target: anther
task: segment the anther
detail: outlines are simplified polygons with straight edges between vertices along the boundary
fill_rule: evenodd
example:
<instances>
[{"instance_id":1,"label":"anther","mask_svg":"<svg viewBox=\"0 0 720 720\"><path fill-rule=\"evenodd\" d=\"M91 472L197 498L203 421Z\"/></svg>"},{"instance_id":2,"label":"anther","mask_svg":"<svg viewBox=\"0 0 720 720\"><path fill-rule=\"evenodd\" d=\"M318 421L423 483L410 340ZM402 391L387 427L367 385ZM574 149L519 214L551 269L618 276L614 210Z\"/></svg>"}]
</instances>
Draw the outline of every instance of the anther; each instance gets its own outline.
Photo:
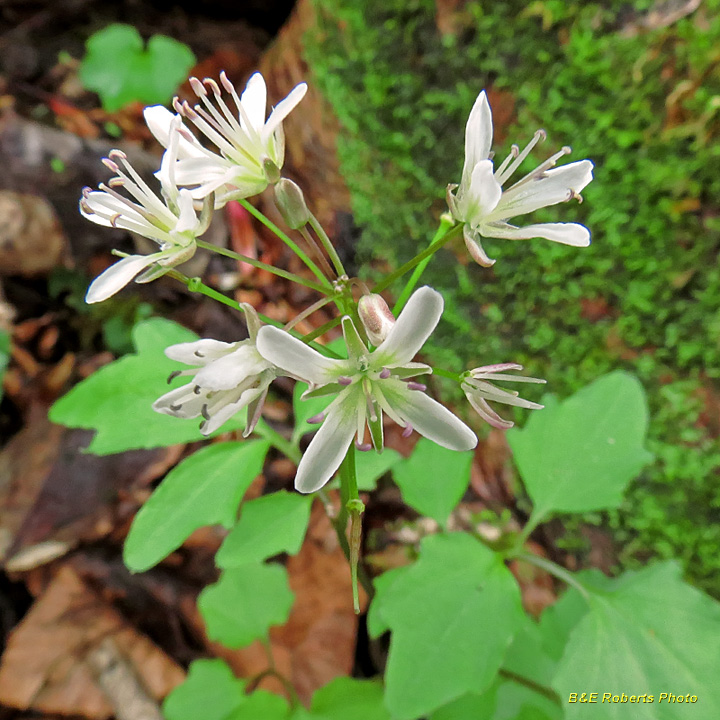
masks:
<instances>
[{"instance_id":1,"label":"anther","mask_svg":"<svg viewBox=\"0 0 720 720\"><path fill-rule=\"evenodd\" d=\"M82 210L87 214L95 214L94 212L84 198L79 203Z\"/></svg>"},{"instance_id":2,"label":"anther","mask_svg":"<svg viewBox=\"0 0 720 720\"><path fill-rule=\"evenodd\" d=\"M538 138L538 141L542 142L543 141L547 139L547 134L545 130L543 129L538 129L535 134Z\"/></svg>"},{"instance_id":3,"label":"anther","mask_svg":"<svg viewBox=\"0 0 720 720\"><path fill-rule=\"evenodd\" d=\"M193 390L194 394L199 395L201 394L202 390L200 386L199 385L195 385L193 388Z\"/></svg>"},{"instance_id":4,"label":"anther","mask_svg":"<svg viewBox=\"0 0 720 720\"><path fill-rule=\"evenodd\" d=\"M116 187L123 187L125 184L125 180L121 177L115 177L108 180L107 186L115 188Z\"/></svg>"},{"instance_id":5,"label":"anther","mask_svg":"<svg viewBox=\"0 0 720 720\"><path fill-rule=\"evenodd\" d=\"M409 422L403 430L401 434L403 438L409 438L413 431L413 427Z\"/></svg>"},{"instance_id":6,"label":"anther","mask_svg":"<svg viewBox=\"0 0 720 720\"><path fill-rule=\"evenodd\" d=\"M325 414L326 413L322 412L309 418L305 421L309 424L317 424L322 423L325 418Z\"/></svg>"},{"instance_id":7,"label":"anther","mask_svg":"<svg viewBox=\"0 0 720 720\"><path fill-rule=\"evenodd\" d=\"M427 389L426 385L417 382L411 381L410 380L407 384L408 389L413 390L420 391L424 391Z\"/></svg>"},{"instance_id":8,"label":"anther","mask_svg":"<svg viewBox=\"0 0 720 720\"><path fill-rule=\"evenodd\" d=\"M177 131L179 135L191 143L195 141L194 135L188 130L184 127L180 126Z\"/></svg>"},{"instance_id":9,"label":"anther","mask_svg":"<svg viewBox=\"0 0 720 720\"><path fill-rule=\"evenodd\" d=\"M208 410L208 405L204 403L201 409L201 413L202 417L206 420L210 420L210 416Z\"/></svg>"},{"instance_id":10,"label":"anther","mask_svg":"<svg viewBox=\"0 0 720 720\"><path fill-rule=\"evenodd\" d=\"M197 120L199 117L198 113L193 109L187 101L185 101L182 106L183 110L183 115L187 118L191 120Z\"/></svg>"},{"instance_id":11,"label":"anther","mask_svg":"<svg viewBox=\"0 0 720 720\"><path fill-rule=\"evenodd\" d=\"M171 372L167 379L167 383L169 384L176 378L182 374L182 371L177 370L172 372Z\"/></svg>"},{"instance_id":12,"label":"anther","mask_svg":"<svg viewBox=\"0 0 720 720\"><path fill-rule=\"evenodd\" d=\"M121 217L121 213L117 213L110 217L109 221L111 225L113 228L117 228L117 222Z\"/></svg>"},{"instance_id":13,"label":"anther","mask_svg":"<svg viewBox=\"0 0 720 720\"><path fill-rule=\"evenodd\" d=\"M183 115L184 113L184 108L183 104L180 100L179 97L175 96L172 101L172 105L175 110L178 114Z\"/></svg>"},{"instance_id":14,"label":"anther","mask_svg":"<svg viewBox=\"0 0 720 720\"><path fill-rule=\"evenodd\" d=\"M182 406L182 404L178 404L176 405L169 405L169 409L173 411L173 412L177 412L181 410Z\"/></svg>"},{"instance_id":15,"label":"anther","mask_svg":"<svg viewBox=\"0 0 720 720\"><path fill-rule=\"evenodd\" d=\"M338 383L343 386L348 386L352 384L352 380L350 377L344 376L340 376L338 379Z\"/></svg>"},{"instance_id":16,"label":"anther","mask_svg":"<svg viewBox=\"0 0 720 720\"><path fill-rule=\"evenodd\" d=\"M234 86L228 78L224 69L219 75L221 83L225 89L228 93L233 93L235 90Z\"/></svg>"},{"instance_id":17,"label":"anther","mask_svg":"<svg viewBox=\"0 0 720 720\"><path fill-rule=\"evenodd\" d=\"M214 79L210 78L204 78L203 82L205 86L210 88L215 96L218 97L221 95L221 91L218 85Z\"/></svg>"},{"instance_id":18,"label":"anther","mask_svg":"<svg viewBox=\"0 0 720 720\"><path fill-rule=\"evenodd\" d=\"M82 196L87 199L90 194L93 190L89 187L87 186L82 189Z\"/></svg>"},{"instance_id":19,"label":"anther","mask_svg":"<svg viewBox=\"0 0 720 720\"><path fill-rule=\"evenodd\" d=\"M205 96L207 95L207 91L203 84L197 77L192 77L188 79L193 90L198 97Z\"/></svg>"},{"instance_id":20,"label":"anther","mask_svg":"<svg viewBox=\"0 0 720 720\"><path fill-rule=\"evenodd\" d=\"M110 159L115 160L126 161L127 157L126 153L118 149L112 149L108 155Z\"/></svg>"},{"instance_id":21,"label":"anther","mask_svg":"<svg viewBox=\"0 0 720 720\"><path fill-rule=\"evenodd\" d=\"M511 147L511 154L513 157L517 157L520 153L520 149L518 145L514 143Z\"/></svg>"},{"instance_id":22,"label":"anther","mask_svg":"<svg viewBox=\"0 0 720 720\"><path fill-rule=\"evenodd\" d=\"M109 158L104 158L103 157L102 162L107 168L116 173L119 172L119 166Z\"/></svg>"},{"instance_id":23,"label":"anther","mask_svg":"<svg viewBox=\"0 0 720 720\"><path fill-rule=\"evenodd\" d=\"M355 444L355 445L358 450L362 452L366 452L371 450L373 446L369 443L359 443L356 439Z\"/></svg>"},{"instance_id":24,"label":"anther","mask_svg":"<svg viewBox=\"0 0 720 720\"><path fill-rule=\"evenodd\" d=\"M382 368L384 369L380 372L379 377L382 379L386 379L390 377L391 373L391 371L387 368Z\"/></svg>"},{"instance_id":25,"label":"anther","mask_svg":"<svg viewBox=\"0 0 720 720\"><path fill-rule=\"evenodd\" d=\"M195 352L194 350L194 355L199 358L203 358L206 356L198 350L196 350Z\"/></svg>"}]
</instances>

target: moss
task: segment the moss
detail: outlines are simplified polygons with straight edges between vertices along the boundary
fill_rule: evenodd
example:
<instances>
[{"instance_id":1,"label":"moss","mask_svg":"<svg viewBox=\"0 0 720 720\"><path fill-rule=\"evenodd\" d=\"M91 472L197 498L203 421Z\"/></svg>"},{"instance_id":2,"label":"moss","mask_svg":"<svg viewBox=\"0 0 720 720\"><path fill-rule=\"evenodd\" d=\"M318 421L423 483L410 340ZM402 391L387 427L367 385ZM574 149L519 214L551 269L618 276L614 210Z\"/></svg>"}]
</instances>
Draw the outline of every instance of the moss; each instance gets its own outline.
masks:
<instances>
[{"instance_id":1,"label":"moss","mask_svg":"<svg viewBox=\"0 0 720 720\"><path fill-rule=\"evenodd\" d=\"M335 109L343 127L339 148L342 172L351 189L354 217L363 229L360 255L398 265L427 244L444 204L445 185L458 180L463 160L464 123L480 88L493 88L496 117L505 109L514 118L496 147L501 158L513 141L523 144L542 125L549 137L535 161L564 144L572 144L574 160L589 157L596 163L596 179L584 192L586 203L559 206L535 214L534 220L580 221L592 228L593 246L579 251L543 241L487 241L485 250L499 261L491 271L459 263L449 251L440 253L423 278L444 292L447 310L433 346L436 360L453 369L510 360L522 362L532 374L547 377L552 391L564 396L615 366L635 371L649 392L652 409L651 446L658 460L633 486L621 511L603 517L623 547L624 565L642 562L650 554L682 557L692 579L720 596L718 568L720 451L710 429L704 425L703 386L717 385L720 374L720 269L716 260L720 238L720 138L720 67L720 1L712 0L703 9L664 28L629 33L652 2L475 2L464 6L455 19L458 32L443 36L437 30L433 0L315 0L319 22L306 39L306 55L315 79Z\"/></svg>"}]
</instances>

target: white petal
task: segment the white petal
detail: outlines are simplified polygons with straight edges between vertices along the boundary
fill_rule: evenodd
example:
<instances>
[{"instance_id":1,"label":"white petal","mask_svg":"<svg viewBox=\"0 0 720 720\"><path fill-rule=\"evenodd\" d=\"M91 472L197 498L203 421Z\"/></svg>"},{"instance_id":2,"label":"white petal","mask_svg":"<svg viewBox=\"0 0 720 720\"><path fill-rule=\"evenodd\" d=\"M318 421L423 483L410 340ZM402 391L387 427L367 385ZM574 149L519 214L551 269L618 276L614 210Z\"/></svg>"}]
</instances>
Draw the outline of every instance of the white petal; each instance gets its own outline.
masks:
<instances>
[{"instance_id":1,"label":"white petal","mask_svg":"<svg viewBox=\"0 0 720 720\"><path fill-rule=\"evenodd\" d=\"M255 131L260 134L265 123L265 117L267 101L267 94L266 85L263 77L258 71L252 75L248 81L245 89L241 96L241 103Z\"/></svg>"},{"instance_id":2,"label":"white petal","mask_svg":"<svg viewBox=\"0 0 720 720\"><path fill-rule=\"evenodd\" d=\"M202 429L203 435L210 435L259 396L264 391L259 388L252 388L243 392L240 397L236 402L227 404L211 414L210 419L205 422Z\"/></svg>"},{"instance_id":3,"label":"white petal","mask_svg":"<svg viewBox=\"0 0 720 720\"><path fill-rule=\"evenodd\" d=\"M92 282L86 294L86 302L90 304L103 301L115 294L129 283L146 267L162 258L161 252L145 256L131 255L112 265Z\"/></svg>"},{"instance_id":4,"label":"white petal","mask_svg":"<svg viewBox=\"0 0 720 720\"><path fill-rule=\"evenodd\" d=\"M333 380L340 374L343 363L323 356L319 353L288 333L272 326L264 326L259 330L257 340L257 348L260 354L268 361L288 372L314 385L324 385Z\"/></svg>"},{"instance_id":5,"label":"white petal","mask_svg":"<svg viewBox=\"0 0 720 720\"><path fill-rule=\"evenodd\" d=\"M335 405L310 443L299 464L295 480L295 488L302 493L315 492L328 482L340 465L356 431L356 414L352 396L348 396L345 401Z\"/></svg>"},{"instance_id":6,"label":"white petal","mask_svg":"<svg viewBox=\"0 0 720 720\"><path fill-rule=\"evenodd\" d=\"M472 449L477 446L477 438L471 429L445 407L421 391L405 389L388 394L388 398L397 410L413 427L417 432L443 447L458 451L464 451Z\"/></svg>"},{"instance_id":7,"label":"white petal","mask_svg":"<svg viewBox=\"0 0 720 720\"><path fill-rule=\"evenodd\" d=\"M463 229L464 240L469 253L474 261L479 265L483 267L492 267L496 261L488 256L484 250L478 238L479 236L470 229L468 225L465 225Z\"/></svg>"},{"instance_id":8,"label":"white petal","mask_svg":"<svg viewBox=\"0 0 720 720\"><path fill-rule=\"evenodd\" d=\"M574 193L580 193L592 179L593 164L588 159L545 171L540 178L524 180L511 187L503 193L501 200L487 221L502 220L529 213L540 208L571 200Z\"/></svg>"},{"instance_id":9,"label":"white petal","mask_svg":"<svg viewBox=\"0 0 720 720\"><path fill-rule=\"evenodd\" d=\"M261 139L264 146L273 134L275 130L302 99L305 95L307 90L307 84L303 82L299 84L291 91L289 95L285 98L274 108L262 130Z\"/></svg>"},{"instance_id":10,"label":"white petal","mask_svg":"<svg viewBox=\"0 0 720 720\"><path fill-rule=\"evenodd\" d=\"M253 379L269 366L268 362L262 358L255 348L249 344L244 344L233 352L210 363L196 374L196 384L214 391L234 389L247 380Z\"/></svg>"},{"instance_id":11,"label":"white petal","mask_svg":"<svg viewBox=\"0 0 720 720\"><path fill-rule=\"evenodd\" d=\"M152 404L152 408L157 412L181 418L194 418L200 416L202 408L207 402L207 393L195 393L193 383L172 390L162 396Z\"/></svg>"},{"instance_id":12,"label":"white petal","mask_svg":"<svg viewBox=\"0 0 720 720\"><path fill-rule=\"evenodd\" d=\"M482 160L473 169L469 186L459 201L459 209L464 218L465 222L473 226L481 222L496 209L503 195L501 186L495 178L493 166L491 160Z\"/></svg>"},{"instance_id":13,"label":"white petal","mask_svg":"<svg viewBox=\"0 0 720 720\"><path fill-rule=\"evenodd\" d=\"M413 293L385 339L372 355L372 364L378 367L403 365L411 360L416 355L435 328L442 314L444 303L442 295L428 286L424 286Z\"/></svg>"},{"instance_id":14,"label":"white petal","mask_svg":"<svg viewBox=\"0 0 720 720\"><path fill-rule=\"evenodd\" d=\"M182 189L179 193L177 202L179 206L179 217L175 228L175 232L180 233L194 230L197 225L197 216L194 208L192 195L188 189Z\"/></svg>"},{"instance_id":15,"label":"white petal","mask_svg":"<svg viewBox=\"0 0 720 720\"><path fill-rule=\"evenodd\" d=\"M158 142L164 147L168 148L170 129L175 115L166 108L160 105L146 107L143 112L145 121L149 129ZM203 150L198 141L193 136L193 141L188 140L185 136L189 132L181 122L181 126L186 131L179 135L178 158L195 157L203 154Z\"/></svg>"},{"instance_id":16,"label":"white petal","mask_svg":"<svg viewBox=\"0 0 720 720\"><path fill-rule=\"evenodd\" d=\"M478 96L472 109L466 125L465 142L465 161L462 178L462 183L465 187L470 181L471 174L480 160L488 160L492 144L493 134L492 114L484 89Z\"/></svg>"},{"instance_id":17,"label":"white petal","mask_svg":"<svg viewBox=\"0 0 720 720\"><path fill-rule=\"evenodd\" d=\"M508 225L504 227L484 226L480 229L483 234L492 237L518 240L534 238L542 238L563 244L578 247L587 247L590 243L590 231L582 225L574 223L542 223L520 227L516 227Z\"/></svg>"},{"instance_id":18,"label":"white petal","mask_svg":"<svg viewBox=\"0 0 720 720\"><path fill-rule=\"evenodd\" d=\"M173 345L168 347L165 351L165 355L170 359L190 365L203 366L228 354L235 348L236 343L228 343L210 339L201 339L201 340Z\"/></svg>"}]
</instances>

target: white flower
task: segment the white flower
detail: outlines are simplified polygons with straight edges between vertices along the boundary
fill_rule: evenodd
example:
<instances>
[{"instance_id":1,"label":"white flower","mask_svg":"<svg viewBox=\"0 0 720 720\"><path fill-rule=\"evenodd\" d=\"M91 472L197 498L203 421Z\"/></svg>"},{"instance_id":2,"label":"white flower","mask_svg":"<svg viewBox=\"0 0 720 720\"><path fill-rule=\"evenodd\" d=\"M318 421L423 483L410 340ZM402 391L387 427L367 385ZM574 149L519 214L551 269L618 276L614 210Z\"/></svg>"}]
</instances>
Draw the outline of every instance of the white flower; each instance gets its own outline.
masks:
<instances>
[{"instance_id":1,"label":"white flower","mask_svg":"<svg viewBox=\"0 0 720 720\"><path fill-rule=\"evenodd\" d=\"M543 223L517 227L508 223L508 219L575 198L580 199L579 194L592 179L593 162L584 160L552 169L560 157L570 152L570 147L565 147L507 189L502 188L540 139L544 139L546 133L539 129L522 152L514 144L510 154L495 170L493 166L491 150L493 133L492 116L486 93L482 91L475 102L467 123L465 142L465 161L460 185L448 185L447 199L453 217L464 224L464 239L469 252L478 264L488 267L496 262L487 256L480 242L481 237L516 239L543 238L568 245L584 247L590 244L590 233L583 225L572 223Z\"/></svg>"},{"instance_id":2,"label":"white flower","mask_svg":"<svg viewBox=\"0 0 720 720\"><path fill-rule=\"evenodd\" d=\"M250 305L243 303L250 339L232 343L227 343L209 339L175 345L166 349L165 353L170 359L196 366L192 369L173 372L167 382L179 376L193 376L193 380L188 384L172 390L161 397L153 405L153 410L180 418L204 417L200 429L205 436L212 433L243 408L248 407L248 417L244 437L252 432L260 417L269 386L277 375L277 369L260 355L255 346L260 323L256 312Z\"/></svg>"},{"instance_id":3,"label":"white flower","mask_svg":"<svg viewBox=\"0 0 720 720\"><path fill-rule=\"evenodd\" d=\"M489 380L501 380L511 382L536 383L544 384L545 380L531 377L507 375L500 374L508 370L522 370L523 366L513 363L504 363L480 367L467 372L462 379L461 386L470 404L480 415L483 419L496 428L505 429L512 427L514 423L503 419L488 404L487 400L530 409L542 409L544 406L518 397L518 392L509 392L496 387Z\"/></svg>"},{"instance_id":4,"label":"white flower","mask_svg":"<svg viewBox=\"0 0 720 720\"><path fill-rule=\"evenodd\" d=\"M115 294L144 270L150 268L135 280L140 283L148 282L164 274L172 267L190 259L196 251L196 237L205 229L194 208L193 198L188 190L178 189L173 173L179 138L176 123L169 133L169 149L165 154L161 168L157 174L161 183L161 198L152 190L132 167L124 153L114 149L103 162L117 175L106 184L101 184L97 192L85 187L80 203L80 213L91 221L104 226L125 229L152 240L160 246L160 251L149 255L129 255L112 265L92 282L85 297L88 303L100 302ZM135 201L119 193L115 188L124 188Z\"/></svg>"},{"instance_id":5,"label":"white flower","mask_svg":"<svg viewBox=\"0 0 720 720\"><path fill-rule=\"evenodd\" d=\"M300 83L273 109L266 121L267 90L261 73L255 73L249 80L243 93L239 96L234 86L222 71L219 81L233 100L234 110L222 99L222 93L218 83L211 79L190 78L191 86L202 103L191 107L187 102L181 103L176 97L174 104L176 111L190 121L217 147L219 152L213 152L204 148L185 127L179 128L183 141L179 146L176 173L179 185L192 188L193 198L203 198L216 191L216 207L221 207L229 200L249 197L263 191L269 183L278 182L284 159L285 142L282 122L306 94L306 83ZM146 109L145 116L148 127L161 144L167 147L169 125L174 115L160 105Z\"/></svg>"},{"instance_id":6,"label":"white flower","mask_svg":"<svg viewBox=\"0 0 720 720\"><path fill-rule=\"evenodd\" d=\"M258 334L258 350L267 359L293 376L303 379L311 385L309 395L338 394L316 421L324 421L302 458L297 471L295 486L301 493L315 492L328 482L341 463L354 436L361 451L374 448L380 452L383 447L383 412L404 428L407 435L414 430L444 447L461 451L474 448L478 439L468 427L447 409L424 393L425 386L407 379L433 372L429 366L411 361L437 325L443 309L442 295L427 286L413 294L383 342L373 351L368 350L349 317L343 318L343 330L349 358L341 360L327 358L285 332L273 327L263 327ZM365 443L365 425L369 428L372 446Z\"/></svg>"}]
</instances>

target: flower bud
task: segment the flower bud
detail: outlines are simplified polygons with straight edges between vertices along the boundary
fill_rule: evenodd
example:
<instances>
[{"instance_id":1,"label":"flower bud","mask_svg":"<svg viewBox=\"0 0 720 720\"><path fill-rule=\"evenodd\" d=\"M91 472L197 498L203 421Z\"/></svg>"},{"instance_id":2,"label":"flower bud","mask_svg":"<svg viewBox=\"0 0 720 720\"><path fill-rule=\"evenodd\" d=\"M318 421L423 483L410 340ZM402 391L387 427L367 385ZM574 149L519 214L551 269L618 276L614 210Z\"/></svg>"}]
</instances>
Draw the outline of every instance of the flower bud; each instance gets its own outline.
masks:
<instances>
[{"instance_id":1,"label":"flower bud","mask_svg":"<svg viewBox=\"0 0 720 720\"><path fill-rule=\"evenodd\" d=\"M370 341L376 348L384 341L395 322L395 318L383 298L378 294L368 294L361 297L358 303L358 313Z\"/></svg>"},{"instance_id":2,"label":"flower bud","mask_svg":"<svg viewBox=\"0 0 720 720\"><path fill-rule=\"evenodd\" d=\"M276 204L284 220L291 229L299 229L308 223L310 219L310 212L305 202L302 191L297 184L292 181L285 178L281 178L274 187Z\"/></svg>"}]
</instances>

